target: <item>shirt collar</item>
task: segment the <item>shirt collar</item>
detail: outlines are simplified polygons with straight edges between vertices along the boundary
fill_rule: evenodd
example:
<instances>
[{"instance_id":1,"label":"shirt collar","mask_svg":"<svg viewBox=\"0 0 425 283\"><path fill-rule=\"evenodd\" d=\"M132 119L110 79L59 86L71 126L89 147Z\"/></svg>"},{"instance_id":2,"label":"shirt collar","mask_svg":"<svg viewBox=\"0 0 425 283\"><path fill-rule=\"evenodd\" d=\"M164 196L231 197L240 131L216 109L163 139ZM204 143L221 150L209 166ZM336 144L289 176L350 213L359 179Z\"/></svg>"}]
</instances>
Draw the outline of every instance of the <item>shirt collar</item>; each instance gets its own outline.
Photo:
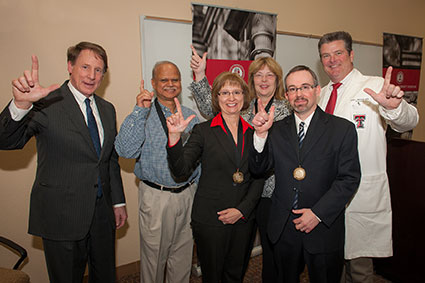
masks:
<instances>
[{"instance_id":1,"label":"shirt collar","mask_svg":"<svg viewBox=\"0 0 425 283\"><path fill-rule=\"evenodd\" d=\"M170 109L166 106L162 104L158 98L155 98L158 102L161 108L164 112L172 113Z\"/></svg>"},{"instance_id":2,"label":"shirt collar","mask_svg":"<svg viewBox=\"0 0 425 283\"><path fill-rule=\"evenodd\" d=\"M339 89L340 92L343 88L345 88L346 84L347 86L351 80L353 76L354 71L354 67L347 76L339 82L342 84ZM331 85L335 84L332 81L331 80Z\"/></svg>"},{"instance_id":3,"label":"shirt collar","mask_svg":"<svg viewBox=\"0 0 425 283\"><path fill-rule=\"evenodd\" d=\"M225 129L221 112L215 116L212 120L210 127L214 127L219 126L223 129L223 131L227 133ZM252 128L252 126L248 123L240 116L240 119L242 123L243 134L245 134L246 130L249 128L253 129Z\"/></svg>"},{"instance_id":4,"label":"shirt collar","mask_svg":"<svg viewBox=\"0 0 425 283\"><path fill-rule=\"evenodd\" d=\"M341 82L342 83L346 83L351 79L352 75L354 72L354 67L350 72Z\"/></svg>"},{"instance_id":5,"label":"shirt collar","mask_svg":"<svg viewBox=\"0 0 425 283\"><path fill-rule=\"evenodd\" d=\"M304 128L304 132L306 132L309 126L309 125L311 122L313 116L316 111L313 112L303 121L295 114L294 113L295 118L297 133L298 131L300 122L304 122L305 123Z\"/></svg>"},{"instance_id":6,"label":"shirt collar","mask_svg":"<svg viewBox=\"0 0 425 283\"><path fill-rule=\"evenodd\" d=\"M67 84L71 92L79 105L81 105L85 103L86 102L84 102L87 97L84 95L79 91L72 85L71 81L69 81L68 84ZM94 96L92 95L89 97L88 97L91 101L92 102L93 102Z\"/></svg>"}]
</instances>

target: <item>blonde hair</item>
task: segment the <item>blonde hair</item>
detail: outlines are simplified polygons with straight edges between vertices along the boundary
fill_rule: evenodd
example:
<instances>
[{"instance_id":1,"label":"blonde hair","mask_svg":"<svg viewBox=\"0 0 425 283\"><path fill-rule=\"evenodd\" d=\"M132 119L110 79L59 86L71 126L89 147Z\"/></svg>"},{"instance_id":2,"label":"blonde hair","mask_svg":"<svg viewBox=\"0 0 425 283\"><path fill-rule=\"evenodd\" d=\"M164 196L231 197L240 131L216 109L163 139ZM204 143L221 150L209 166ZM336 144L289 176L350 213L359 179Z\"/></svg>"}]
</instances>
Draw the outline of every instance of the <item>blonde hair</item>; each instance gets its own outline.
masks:
<instances>
[{"instance_id":1,"label":"blonde hair","mask_svg":"<svg viewBox=\"0 0 425 283\"><path fill-rule=\"evenodd\" d=\"M273 58L269 57L260 57L252 62L249 68L249 72L248 85L250 93L250 100L256 99L256 94L254 82L254 76L263 66L267 66L276 76L276 87L274 95L275 99L284 100L284 91L283 76L283 72L281 67Z\"/></svg>"}]
</instances>

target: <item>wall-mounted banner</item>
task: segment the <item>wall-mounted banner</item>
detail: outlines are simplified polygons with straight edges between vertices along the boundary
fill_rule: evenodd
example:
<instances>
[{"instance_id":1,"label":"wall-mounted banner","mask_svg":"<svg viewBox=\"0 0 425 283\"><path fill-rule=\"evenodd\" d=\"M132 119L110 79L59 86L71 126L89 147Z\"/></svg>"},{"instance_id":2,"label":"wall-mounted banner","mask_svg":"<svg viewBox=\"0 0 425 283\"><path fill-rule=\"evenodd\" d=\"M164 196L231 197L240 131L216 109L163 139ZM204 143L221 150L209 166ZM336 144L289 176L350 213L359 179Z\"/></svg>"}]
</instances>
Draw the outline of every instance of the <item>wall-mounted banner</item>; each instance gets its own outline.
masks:
<instances>
[{"instance_id":1,"label":"wall-mounted banner","mask_svg":"<svg viewBox=\"0 0 425 283\"><path fill-rule=\"evenodd\" d=\"M192 4L193 17L192 26L192 43L200 56L205 52L208 52L207 61L206 75L211 86L216 76L224 71L229 71L237 73L247 81L248 79L248 69L250 64L255 58L268 56L274 58L276 43L276 14L271 14L206 5Z\"/></svg>"},{"instance_id":2,"label":"wall-mounted banner","mask_svg":"<svg viewBox=\"0 0 425 283\"><path fill-rule=\"evenodd\" d=\"M422 53L422 49L423 39L421 38L394 34L384 33L383 38L384 43L383 46L383 74L385 74L388 67L393 65L393 69L391 83L399 86L405 93L404 98L410 103L416 105L419 87Z\"/></svg>"}]
</instances>

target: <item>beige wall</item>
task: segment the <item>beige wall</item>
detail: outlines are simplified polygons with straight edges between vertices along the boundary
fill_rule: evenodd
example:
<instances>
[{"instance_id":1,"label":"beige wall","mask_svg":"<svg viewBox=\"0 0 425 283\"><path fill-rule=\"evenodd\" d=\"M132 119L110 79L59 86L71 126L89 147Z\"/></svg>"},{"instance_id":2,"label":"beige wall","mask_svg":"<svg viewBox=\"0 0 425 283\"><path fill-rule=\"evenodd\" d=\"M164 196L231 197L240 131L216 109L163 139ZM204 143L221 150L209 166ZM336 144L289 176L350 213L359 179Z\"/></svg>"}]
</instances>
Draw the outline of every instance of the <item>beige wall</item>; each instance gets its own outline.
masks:
<instances>
[{"instance_id":1,"label":"beige wall","mask_svg":"<svg viewBox=\"0 0 425 283\"><path fill-rule=\"evenodd\" d=\"M189 0L128 0L118 1L96 0L75 0L71 1L49 0L0 0L0 37L1 41L0 66L0 105L6 105L11 97L11 80L20 75L23 70L31 67L30 54L39 55L40 65L40 80L44 86L54 83L61 83L67 78L65 53L68 46L83 40L97 42L106 48L110 59L110 70L100 92L107 99L116 105L119 125L134 105L141 75L139 15L144 15L180 19L191 20L191 8ZM339 0L307 1L265 0L261 1L253 0L223 1L204 1L208 4L224 5L238 8L278 13L278 30L317 35L336 30L348 30L355 40L382 43L382 32L388 32L423 37L425 36L425 2L421 0L400 1L396 0L354 1ZM22 151L0 152L0 178L2 186L0 193L0 234L9 237L27 248L30 257L23 270L30 274L34 283L48 282L40 240L27 234L27 226L29 195L35 172L36 160L35 146L33 140ZM117 264L121 265L138 260L137 193L132 161L121 160L129 217L128 224L118 235ZM425 72L422 72L418 106L421 114L425 107ZM0 266L11 265L16 256L0 248ZM422 121L414 132L414 139L425 141L425 122Z\"/></svg>"}]
</instances>

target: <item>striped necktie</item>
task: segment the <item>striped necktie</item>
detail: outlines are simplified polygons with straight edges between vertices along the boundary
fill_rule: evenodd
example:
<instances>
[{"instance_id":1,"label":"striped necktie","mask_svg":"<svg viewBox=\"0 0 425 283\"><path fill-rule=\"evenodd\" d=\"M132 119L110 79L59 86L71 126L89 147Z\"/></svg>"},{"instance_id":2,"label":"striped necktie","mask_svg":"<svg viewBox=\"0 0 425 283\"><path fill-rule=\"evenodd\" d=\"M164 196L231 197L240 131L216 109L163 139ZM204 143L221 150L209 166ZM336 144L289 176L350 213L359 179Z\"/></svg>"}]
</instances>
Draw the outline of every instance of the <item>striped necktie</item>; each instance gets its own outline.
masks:
<instances>
[{"instance_id":1,"label":"striped necktie","mask_svg":"<svg viewBox=\"0 0 425 283\"><path fill-rule=\"evenodd\" d=\"M305 135L304 126L305 128L305 122L301 122L299 125L298 137L298 141L299 147L300 149L302 146L302 145ZM298 208L298 203L299 193L298 189L294 188L295 193L292 205L293 210Z\"/></svg>"},{"instance_id":2,"label":"striped necktie","mask_svg":"<svg viewBox=\"0 0 425 283\"><path fill-rule=\"evenodd\" d=\"M303 139L304 141L305 134L304 130L305 122L301 122L299 125L298 137L298 141L299 147L300 148L302 147Z\"/></svg>"}]
</instances>

